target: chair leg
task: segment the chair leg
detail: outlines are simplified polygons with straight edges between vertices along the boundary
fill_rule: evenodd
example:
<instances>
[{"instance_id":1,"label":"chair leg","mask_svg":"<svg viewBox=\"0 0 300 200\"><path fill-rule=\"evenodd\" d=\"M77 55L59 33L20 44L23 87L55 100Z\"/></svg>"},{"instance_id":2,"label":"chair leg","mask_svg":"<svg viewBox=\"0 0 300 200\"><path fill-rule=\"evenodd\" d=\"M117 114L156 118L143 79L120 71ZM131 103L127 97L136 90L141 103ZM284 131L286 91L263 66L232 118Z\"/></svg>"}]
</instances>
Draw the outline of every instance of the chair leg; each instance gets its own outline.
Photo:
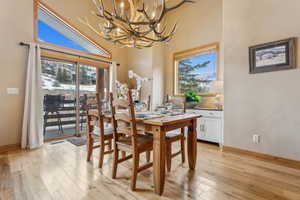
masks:
<instances>
[{"instance_id":1,"label":"chair leg","mask_svg":"<svg viewBox=\"0 0 300 200\"><path fill-rule=\"evenodd\" d=\"M109 140L108 149L110 152L112 149L112 140Z\"/></svg>"},{"instance_id":2,"label":"chair leg","mask_svg":"<svg viewBox=\"0 0 300 200\"><path fill-rule=\"evenodd\" d=\"M98 167L101 168L102 168L104 156L105 146L104 147L104 143L103 141L100 145L99 150L99 162Z\"/></svg>"},{"instance_id":3,"label":"chair leg","mask_svg":"<svg viewBox=\"0 0 300 200\"><path fill-rule=\"evenodd\" d=\"M61 133L61 136L63 134L62 123L61 119L60 114L57 110L55 113L57 114L58 118L57 117L58 123L59 132Z\"/></svg>"},{"instance_id":4,"label":"chair leg","mask_svg":"<svg viewBox=\"0 0 300 200\"><path fill-rule=\"evenodd\" d=\"M182 128L181 131L182 136L180 141L181 145L181 149L182 163L186 162L185 161L185 140L184 142L185 139L184 134L184 130L186 129Z\"/></svg>"},{"instance_id":5,"label":"chair leg","mask_svg":"<svg viewBox=\"0 0 300 200\"><path fill-rule=\"evenodd\" d=\"M88 136L87 145L87 161L90 161L91 159L91 158L93 151L93 145L94 141L93 143L93 138L92 138Z\"/></svg>"},{"instance_id":6,"label":"chair leg","mask_svg":"<svg viewBox=\"0 0 300 200\"><path fill-rule=\"evenodd\" d=\"M46 127L48 115L48 112L46 112L44 116L44 120L43 133L44 137L46 133Z\"/></svg>"},{"instance_id":7,"label":"chair leg","mask_svg":"<svg viewBox=\"0 0 300 200\"><path fill-rule=\"evenodd\" d=\"M125 158L126 156L126 152L124 151L120 152L122 153L122 158Z\"/></svg>"},{"instance_id":8,"label":"chair leg","mask_svg":"<svg viewBox=\"0 0 300 200\"><path fill-rule=\"evenodd\" d=\"M131 190L133 190L133 192L136 188L136 183L138 171L139 165L139 153L134 153L133 158L133 169L132 173L131 186Z\"/></svg>"},{"instance_id":9,"label":"chair leg","mask_svg":"<svg viewBox=\"0 0 300 200\"><path fill-rule=\"evenodd\" d=\"M58 111L53 112L55 113L51 112L52 113L57 115L57 122L58 130L58 134L62 135L61 128L61 124L60 117Z\"/></svg>"},{"instance_id":10,"label":"chair leg","mask_svg":"<svg viewBox=\"0 0 300 200\"><path fill-rule=\"evenodd\" d=\"M171 165L172 153L172 149L171 147L172 143L167 143L166 146L166 163L167 171L170 172L171 170Z\"/></svg>"},{"instance_id":11,"label":"chair leg","mask_svg":"<svg viewBox=\"0 0 300 200\"><path fill-rule=\"evenodd\" d=\"M114 145L114 158L113 163L112 178L115 179L116 177L118 163L119 157L118 159L119 155L119 150L118 150L116 145Z\"/></svg>"},{"instance_id":12,"label":"chair leg","mask_svg":"<svg viewBox=\"0 0 300 200\"><path fill-rule=\"evenodd\" d=\"M149 164L151 156L151 152L149 151L147 151L146 154L146 160Z\"/></svg>"},{"instance_id":13,"label":"chair leg","mask_svg":"<svg viewBox=\"0 0 300 200\"><path fill-rule=\"evenodd\" d=\"M185 161L185 147L184 136L183 139L182 137L180 141L181 145L181 151L182 163L186 162Z\"/></svg>"}]
</instances>

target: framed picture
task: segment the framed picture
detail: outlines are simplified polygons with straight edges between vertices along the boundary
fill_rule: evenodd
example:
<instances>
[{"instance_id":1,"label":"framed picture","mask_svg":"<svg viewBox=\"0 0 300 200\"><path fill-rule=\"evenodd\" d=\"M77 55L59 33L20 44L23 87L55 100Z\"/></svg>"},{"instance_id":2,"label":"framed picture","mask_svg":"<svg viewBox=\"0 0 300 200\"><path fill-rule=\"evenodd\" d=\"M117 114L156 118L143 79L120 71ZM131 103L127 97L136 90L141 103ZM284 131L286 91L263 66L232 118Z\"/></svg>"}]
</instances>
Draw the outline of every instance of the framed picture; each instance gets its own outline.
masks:
<instances>
[{"instance_id":1,"label":"framed picture","mask_svg":"<svg viewBox=\"0 0 300 200\"><path fill-rule=\"evenodd\" d=\"M297 68L296 67L296 38L291 38L287 39L274 42L257 45L250 47L249 48L250 73L250 74L266 72Z\"/></svg>"}]
</instances>

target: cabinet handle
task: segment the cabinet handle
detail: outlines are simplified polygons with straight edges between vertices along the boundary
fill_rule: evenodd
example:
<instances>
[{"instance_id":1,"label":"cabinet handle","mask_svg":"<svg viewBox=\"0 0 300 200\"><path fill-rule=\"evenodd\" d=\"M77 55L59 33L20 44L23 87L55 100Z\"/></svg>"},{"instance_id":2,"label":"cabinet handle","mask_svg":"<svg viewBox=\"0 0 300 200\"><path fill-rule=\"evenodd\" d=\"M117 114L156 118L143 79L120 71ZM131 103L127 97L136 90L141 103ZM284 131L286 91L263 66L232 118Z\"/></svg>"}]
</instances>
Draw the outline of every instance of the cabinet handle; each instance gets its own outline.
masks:
<instances>
[{"instance_id":1,"label":"cabinet handle","mask_svg":"<svg viewBox=\"0 0 300 200\"><path fill-rule=\"evenodd\" d=\"M205 129L204 131L205 127L204 129L204 124L201 124L200 127L200 131L203 131L204 133Z\"/></svg>"}]
</instances>

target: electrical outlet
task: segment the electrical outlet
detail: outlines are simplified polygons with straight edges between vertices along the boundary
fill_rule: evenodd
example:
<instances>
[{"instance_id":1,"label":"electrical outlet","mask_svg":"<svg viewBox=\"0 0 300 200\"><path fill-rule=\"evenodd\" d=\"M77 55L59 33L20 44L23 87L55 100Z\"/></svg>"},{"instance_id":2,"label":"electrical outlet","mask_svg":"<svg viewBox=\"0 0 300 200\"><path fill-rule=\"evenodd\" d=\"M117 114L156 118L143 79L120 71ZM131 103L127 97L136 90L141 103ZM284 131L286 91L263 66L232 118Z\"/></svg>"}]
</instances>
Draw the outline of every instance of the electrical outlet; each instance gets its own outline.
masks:
<instances>
[{"instance_id":1,"label":"electrical outlet","mask_svg":"<svg viewBox=\"0 0 300 200\"><path fill-rule=\"evenodd\" d=\"M18 95L19 93L19 88L7 88L7 94Z\"/></svg>"},{"instance_id":2,"label":"electrical outlet","mask_svg":"<svg viewBox=\"0 0 300 200\"><path fill-rule=\"evenodd\" d=\"M260 135L256 134L254 134L253 137L253 143L258 144L260 143Z\"/></svg>"}]
</instances>

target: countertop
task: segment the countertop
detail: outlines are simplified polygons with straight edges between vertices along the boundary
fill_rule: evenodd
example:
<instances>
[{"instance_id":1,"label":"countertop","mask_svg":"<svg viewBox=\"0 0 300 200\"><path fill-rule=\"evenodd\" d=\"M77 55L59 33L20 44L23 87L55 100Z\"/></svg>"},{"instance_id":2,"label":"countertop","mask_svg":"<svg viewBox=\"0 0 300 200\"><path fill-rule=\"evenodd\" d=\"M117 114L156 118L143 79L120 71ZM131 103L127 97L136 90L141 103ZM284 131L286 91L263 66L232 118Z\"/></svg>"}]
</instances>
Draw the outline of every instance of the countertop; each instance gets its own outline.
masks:
<instances>
[{"instance_id":1,"label":"countertop","mask_svg":"<svg viewBox=\"0 0 300 200\"><path fill-rule=\"evenodd\" d=\"M187 110L199 110L212 111L223 111L223 109L213 108L207 108L195 107L197 108L189 109Z\"/></svg>"}]
</instances>

